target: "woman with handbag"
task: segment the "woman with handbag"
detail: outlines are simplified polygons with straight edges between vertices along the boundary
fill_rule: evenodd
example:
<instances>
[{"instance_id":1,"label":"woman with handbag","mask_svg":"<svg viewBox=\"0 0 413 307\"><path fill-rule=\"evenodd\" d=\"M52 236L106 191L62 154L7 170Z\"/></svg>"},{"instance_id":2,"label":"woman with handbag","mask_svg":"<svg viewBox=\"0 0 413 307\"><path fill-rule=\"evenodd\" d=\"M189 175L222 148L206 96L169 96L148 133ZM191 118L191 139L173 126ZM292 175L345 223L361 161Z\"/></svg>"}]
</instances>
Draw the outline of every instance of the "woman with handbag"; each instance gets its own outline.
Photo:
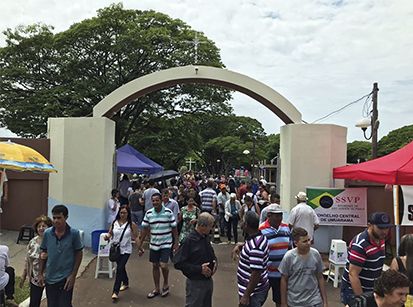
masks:
<instances>
[{"instance_id":1,"label":"woman with handbag","mask_svg":"<svg viewBox=\"0 0 413 307\"><path fill-rule=\"evenodd\" d=\"M112 300L117 300L118 298L119 292L128 289L129 285L129 281L126 269L126 264L132 252L132 240L136 239L138 232L136 224L132 222L130 208L126 205L122 205L113 223L105 240L111 240L111 245L110 256L111 260L115 260L117 265L115 282L113 289Z\"/></svg>"}]
</instances>

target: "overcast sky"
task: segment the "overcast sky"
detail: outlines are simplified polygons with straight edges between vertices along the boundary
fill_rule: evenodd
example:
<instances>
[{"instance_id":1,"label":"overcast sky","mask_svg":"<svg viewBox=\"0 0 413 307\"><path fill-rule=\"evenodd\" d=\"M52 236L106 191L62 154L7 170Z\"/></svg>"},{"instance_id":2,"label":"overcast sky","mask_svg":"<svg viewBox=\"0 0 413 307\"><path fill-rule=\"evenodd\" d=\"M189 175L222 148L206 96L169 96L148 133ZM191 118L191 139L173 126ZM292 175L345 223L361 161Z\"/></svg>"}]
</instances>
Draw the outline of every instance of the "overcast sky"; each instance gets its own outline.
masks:
<instances>
[{"instance_id":1,"label":"overcast sky","mask_svg":"<svg viewBox=\"0 0 413 307\"><path fill-rule=\"evenodd\" d=\"M379 117L380 121L379 138L399 127L412 124L413 106L413 1L409 0L390 1L386 0L262 0L137 0L123 1L125 8L144 9L153 9L183 20L196 30L204 32L220 48L223 62L228 69L247 75L272 87L297 107L305 121L310 123L370 92L374 81L379 83ZM72 24L95 15L97 9L107 6L115 1L97 0L0 0L0 29L40 22L55 26L56 31L63 31ZM233 106L236 114L254 117L261 122L267 133L278 133L283 122L262 105L240 93L234 95ZM363 100L339 113L320 122L338 124L348 127L348 141L363 139L361 131L353 126L362 116ZM6 135L3 129L0 135Z\"/></svg>"}]
</instances>

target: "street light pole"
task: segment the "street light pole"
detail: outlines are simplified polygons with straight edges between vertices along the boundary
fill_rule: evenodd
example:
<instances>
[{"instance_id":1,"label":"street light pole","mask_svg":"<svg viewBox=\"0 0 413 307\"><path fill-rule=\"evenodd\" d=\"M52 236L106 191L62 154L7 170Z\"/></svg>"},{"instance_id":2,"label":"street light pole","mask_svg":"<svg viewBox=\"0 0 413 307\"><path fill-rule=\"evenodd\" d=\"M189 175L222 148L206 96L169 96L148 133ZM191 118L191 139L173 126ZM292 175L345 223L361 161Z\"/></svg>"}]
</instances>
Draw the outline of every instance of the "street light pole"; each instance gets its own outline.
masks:
<instances>
[{"instance_id":1,"label":"street light pole","mask_svg":"<svg viewBox=\"0 0 413 307\"><path fill-rule=\"evenodd\" d=\"M377 82L376 81L373 85L372 100L372 124L371 122L372 128L372 159L373 159L377 158L378 142L378 128L379 124L378 117L378 106L377 108L378 100L378 91L379 91Z\"/></svg>"}]
</instances>

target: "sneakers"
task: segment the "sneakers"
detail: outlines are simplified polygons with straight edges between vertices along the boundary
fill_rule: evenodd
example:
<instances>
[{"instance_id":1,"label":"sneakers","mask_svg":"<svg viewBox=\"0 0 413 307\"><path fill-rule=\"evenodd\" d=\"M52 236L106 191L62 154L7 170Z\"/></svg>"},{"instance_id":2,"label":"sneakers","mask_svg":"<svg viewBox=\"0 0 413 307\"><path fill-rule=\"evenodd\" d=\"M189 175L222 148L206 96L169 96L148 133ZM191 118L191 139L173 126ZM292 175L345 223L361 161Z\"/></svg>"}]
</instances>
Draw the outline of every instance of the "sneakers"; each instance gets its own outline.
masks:
<instances>
[{"instance_id":1,"label":"sneakers","mask_svg":"<svg viewBox=\"0 0 413 307\"><path fill-rule=\"evenodd\" d=\"M130 287L127 285L123 285L120 287L120 291L124 291L128 289Z\"/></svg>"},{"instance_id":2,"label":"sneakers","mask_svg":"<svg viewBox=\"0 0 413 307\"><path fill-rule=\"evenodd\" d=\"M115 293L113 293L111 298L113 299L111 300L117 300L119 298L117 294Z\"/></svg>"}]
</instances>

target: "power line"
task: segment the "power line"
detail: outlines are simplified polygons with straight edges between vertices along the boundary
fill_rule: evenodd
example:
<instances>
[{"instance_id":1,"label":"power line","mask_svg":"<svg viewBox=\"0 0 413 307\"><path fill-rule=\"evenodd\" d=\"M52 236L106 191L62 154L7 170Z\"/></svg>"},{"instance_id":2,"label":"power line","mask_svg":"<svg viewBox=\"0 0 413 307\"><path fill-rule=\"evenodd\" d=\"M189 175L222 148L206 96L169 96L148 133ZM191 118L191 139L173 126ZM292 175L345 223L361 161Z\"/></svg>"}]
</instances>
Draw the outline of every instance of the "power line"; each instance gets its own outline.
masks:
<instances>
[{"instance_id":1,"label":"power line","mask_svg":"<svg viewBox=\"0 0 413 307\"><path fill-rule=\"evenodd\" d=\"M364 109L366 107L368 100L372 94L372 92L369 92L371 93L365 95L358 99L349 103L338 109L316 120L312 122L313 124L320 121L325 119L337 113L358 102L366 98L364 105ZM369 107L370 106L367 106L367 110Z\"/></svg>"}]
</instances>

